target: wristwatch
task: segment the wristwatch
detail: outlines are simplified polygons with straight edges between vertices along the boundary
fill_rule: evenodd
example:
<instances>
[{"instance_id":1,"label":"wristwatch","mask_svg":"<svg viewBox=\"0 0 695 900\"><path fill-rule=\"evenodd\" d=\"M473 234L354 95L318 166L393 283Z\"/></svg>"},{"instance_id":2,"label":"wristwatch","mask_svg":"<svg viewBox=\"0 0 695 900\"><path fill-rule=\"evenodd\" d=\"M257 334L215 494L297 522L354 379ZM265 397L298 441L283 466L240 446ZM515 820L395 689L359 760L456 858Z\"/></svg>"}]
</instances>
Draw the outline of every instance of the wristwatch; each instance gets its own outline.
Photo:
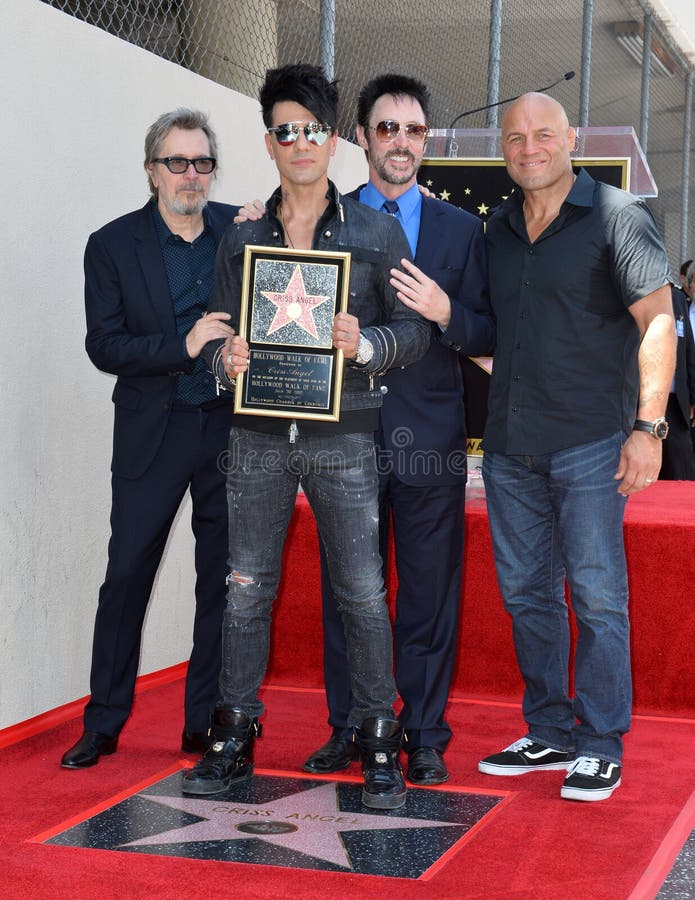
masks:
<instances>
[{"instance_id":1,"label":"wristwatch","mask_svg":"<svg viewBox=\"0 0 695 900\"><path fill-rule=\"evenodd\" d=\"M665 417L660 417L652 421L637 419L634 425L634 430L643 431L649 433L655 440L663 440L667 437L669 430L669 425Z\"/></svg>"},{"instance_id":2,"label":"wristwatch","mask_svg":"<svg viewBox=\"0 0 695 900\"><path fill-rule=\"evenodd\" d=\"M361 333L360 334L356 355L354 362L358 365L364 366L370 362L374 353L374 348L371 342Z\"/></svg>"}]
</instances>

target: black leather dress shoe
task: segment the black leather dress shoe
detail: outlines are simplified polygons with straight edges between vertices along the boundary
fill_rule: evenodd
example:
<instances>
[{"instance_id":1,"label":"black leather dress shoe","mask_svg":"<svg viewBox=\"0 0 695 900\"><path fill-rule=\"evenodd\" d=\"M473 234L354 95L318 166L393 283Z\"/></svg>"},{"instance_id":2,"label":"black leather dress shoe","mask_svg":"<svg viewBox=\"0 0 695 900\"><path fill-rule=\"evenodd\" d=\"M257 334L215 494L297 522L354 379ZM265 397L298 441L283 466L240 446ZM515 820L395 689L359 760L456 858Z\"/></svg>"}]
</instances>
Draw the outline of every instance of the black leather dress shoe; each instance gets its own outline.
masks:
<instances>
[{"instance_id":1,"label":"black leather dress shoe","mask_svg":"<svg viewBox=\"0 0 695 900\"><path fill-rule=\"evenodd\" d=\"M77 743L64 754L61 760L61 766L68 768L85 768L97 764L101 755L109 755L116 752L118 738L95 732L85 731Z\"/></svg>"},{"instance_id":2,"label":"black leather dress shoe","mask_svg":"<svg viewBox=\"0 0 695 900\"><path fill-rule=\"evenodd\" d=\"M329 741L308 757L302 768L306 772L325 774L346 769L358 756L358 746L351 738L341 738L342 729L334 728L333 733Z\"/></svg>"},{"instance_id":3,"label":"black leather dress shoe","mask_svg":"<svg viewBox=\"0 0 695 900\"><path fill-rule=\"evenodd\" d=\"M441 753L436 749L428 747L418 747L408 753L407 779L412 783L420 785L432 785L444 783L449 779L449 774Z\"/></svg>"},{"instance_id":4,"label":"black leather dress shoe","mask_svg":"<svg viewBox=\"0 0 695 900\"><path fill-rule=\"evenodd\" d=\"M189 732L184 729L181 741L181 750L185 753L191 753L199 755L205 754L212 745L214 739L209 731L205 732Z\"/></svg>"}]
</instances>

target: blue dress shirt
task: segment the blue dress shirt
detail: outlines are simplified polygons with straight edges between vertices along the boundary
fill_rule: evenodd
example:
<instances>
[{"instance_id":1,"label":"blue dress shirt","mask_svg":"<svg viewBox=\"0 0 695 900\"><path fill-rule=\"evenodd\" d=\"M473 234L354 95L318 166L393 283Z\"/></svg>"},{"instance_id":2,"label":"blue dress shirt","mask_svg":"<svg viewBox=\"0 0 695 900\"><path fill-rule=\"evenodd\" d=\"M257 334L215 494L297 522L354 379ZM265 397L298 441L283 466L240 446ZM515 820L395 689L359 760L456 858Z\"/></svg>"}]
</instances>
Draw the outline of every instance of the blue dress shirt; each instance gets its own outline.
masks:
<instances>
[{"instance_id":1,"label":"blue dress shirt","mask_svg":"<svg viewBox=\"0 0 695 900\"><path fill-rule=\"evenodd\" d=\"M399 210L396 216L406 235L413 257L415 257L419 234L422 202L422 196L416 183L397 199ZM360 202L376 210L381 210L386 199L372 183L368 182L361 190L359 196Z\"/></svg>"}]
</instances>

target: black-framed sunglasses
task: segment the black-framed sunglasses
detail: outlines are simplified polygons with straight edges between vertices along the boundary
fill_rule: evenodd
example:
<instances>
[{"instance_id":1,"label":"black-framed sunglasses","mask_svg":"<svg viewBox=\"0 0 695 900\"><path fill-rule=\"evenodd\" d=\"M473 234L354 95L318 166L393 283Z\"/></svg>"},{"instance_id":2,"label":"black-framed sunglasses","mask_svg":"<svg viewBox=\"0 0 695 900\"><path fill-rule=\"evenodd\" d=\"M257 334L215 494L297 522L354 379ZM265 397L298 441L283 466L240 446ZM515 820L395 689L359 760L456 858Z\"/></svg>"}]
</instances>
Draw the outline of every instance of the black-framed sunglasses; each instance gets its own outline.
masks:
<instances>
[{"instance_id":1,"label":"black-framed sunglasses","mask_svg":"<svg viewBox=\"0 0 695 900\"><path fill-rule=\"evenodd\" d=\"M152 161L165 165L172 174L182 174L186 172L189 166L193 166L198 174L210 174L214 171L217 162L216 158L210 157L201 157L192 159L176 156L172 156L164 158L157 158Z\"/></svg>"},{"instance_id":2,"label":"black-framed sunglasses","mask_svg":"<svg viewBox=\"0 0 695 900\"><path fill-rule=\"evenodd\" d=\"M427 125L416 123L403 123L393 120L386 120L378 122L375 126L368 126L368 128L374 131L378 139L382 141L392 141L403 131L408 139L415 142L424 141L427 136L429 130Z\"/></svg>"},{"instance_id":3,"label":"black-framed sunglasses","mask_svg":"<svg viewBox=\"0 0 695 900\"><path fill-rule=\"evenodd\" d=\"M333 127L316 121L303 124L294 122L286 123L276 126L267 129L269 133L274 134L277 141L281 146L288 146L296 142L299 136L300 130L304 133L306 140L318 146L322 146L333 131Z\"/></svg>"}]
</instances>

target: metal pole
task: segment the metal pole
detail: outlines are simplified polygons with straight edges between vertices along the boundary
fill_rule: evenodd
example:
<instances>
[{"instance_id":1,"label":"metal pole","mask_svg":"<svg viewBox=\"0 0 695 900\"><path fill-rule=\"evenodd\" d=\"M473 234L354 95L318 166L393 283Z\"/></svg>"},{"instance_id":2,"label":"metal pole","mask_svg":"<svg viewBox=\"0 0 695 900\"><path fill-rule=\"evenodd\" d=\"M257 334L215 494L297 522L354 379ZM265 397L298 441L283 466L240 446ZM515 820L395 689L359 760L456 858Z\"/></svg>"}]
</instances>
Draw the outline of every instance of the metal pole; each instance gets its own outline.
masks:
<instances>
[{"instance_id":1,"label":"metal pole","mask_svg":"<svg viewBox=\"0 0 695 900\"><path fill-rule=\"evenodd\" d=\"M334 79L335 51L335 27L336 17L335 0L320 0L320 59L321 65L329 80Z\"/></svg>"},{"instance_id":2,"label":"metal pole","mask_svg":"<svg viewBox=\"0 0 695 900\"><path fill-rule=\"evenodd\" d=\"M593 0L584 0L583 11L583 23L582 46L580 98L579 127L587 127L589 123L589 106L590 90L592 25L593 17Z\"/></svg>"},{"instance_id":3,"label":"metal pole","mask_svg":"<svg viewBox=\"0 0 695 900\"><path fill-rule=\"evenodd\" d=\"M502 18L502 0L491 0L490 8L489 48L487 82L488 87L487 98L487 104L496 104L499 99L499 83L501 48ZM498 125L498 106L487 110L486 121L486 127L495 129Z\"/></svg>"},{"instance_id":4,"label":"metal pole","mask_svg":"<svg viewBox=\"0 0 695 900\"><path fill-rule=\"evenodd\" d=\"M641 89L640 134L640 141L643 152L647 153L648 139L650 80L650 74L653 28L653 16L649 13L644 16L644 24L642 58Z\"/></svg>"},{"instance_id":5,"label":"metal pole","mask_svg":"<svg viewBox=\"0 0 695 900\"><path fill-rule=\"evenodd\" d=\"M686 76L685 85L685 98L684 121L682 177L681 224L680 256L679 265L689 257L688 238L689 211L690 175L690 162L693 92L693 71L689 70Z\"/></svg>"}]
</instances>

